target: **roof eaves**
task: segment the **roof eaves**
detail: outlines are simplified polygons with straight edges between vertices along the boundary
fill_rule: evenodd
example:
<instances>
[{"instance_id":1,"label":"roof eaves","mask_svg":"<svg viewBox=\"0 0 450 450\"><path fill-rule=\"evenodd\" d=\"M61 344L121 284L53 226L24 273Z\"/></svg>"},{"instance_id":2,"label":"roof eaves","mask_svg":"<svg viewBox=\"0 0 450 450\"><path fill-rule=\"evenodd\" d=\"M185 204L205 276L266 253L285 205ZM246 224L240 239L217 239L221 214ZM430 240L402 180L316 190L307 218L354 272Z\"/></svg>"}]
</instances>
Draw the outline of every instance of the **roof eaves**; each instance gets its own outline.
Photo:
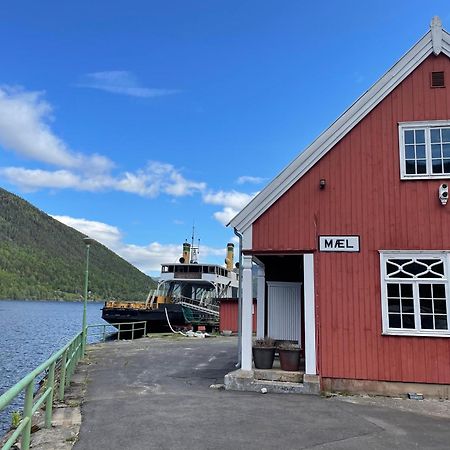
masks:
<instances>
[{"instance_id":1,"label":"roof eaves","mask_svg":"<svg viewBox=\"0 0 450 450\"><path fill-rule=\"evenodd\" d=\"M377 105L421 63L433 50L431 31L429 31L369 89L361 96L355 102L293 161L260 192L254 199L235 216L228 224L242 232L250 226L254 221L298 180ZM443 30L442 39L442 50L450 54L450 35Z\"/></svg>"},{"instance_id":2,"label":"roof eaves","mask_svg":"<svg viewBox=\"0 0 450 450\"><path fill-rule=\"evenodd\" d=\"M450 56L450 34L444 30L442 30L442 51L448 55L446 56Z\"/></svg>"}]
</instances>

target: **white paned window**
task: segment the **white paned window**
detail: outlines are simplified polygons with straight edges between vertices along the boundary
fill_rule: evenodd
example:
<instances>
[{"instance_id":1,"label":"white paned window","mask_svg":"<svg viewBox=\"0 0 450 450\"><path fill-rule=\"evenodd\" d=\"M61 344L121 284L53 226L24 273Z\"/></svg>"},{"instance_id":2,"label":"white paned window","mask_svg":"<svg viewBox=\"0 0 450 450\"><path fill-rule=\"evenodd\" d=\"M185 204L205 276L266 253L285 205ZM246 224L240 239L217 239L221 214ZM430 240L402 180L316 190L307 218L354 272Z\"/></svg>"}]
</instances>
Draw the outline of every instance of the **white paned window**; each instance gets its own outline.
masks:
<instances>
[{"instance_id":1,"label":"white paned window","mask_svg":"<svg viewBox=\"0 0 450 450\"><path fill-rule=\"evenodd\" d=\"M386 251L381 253L381 277L383 333L388 334L438 336L450 336L449 318L450 292L448 284L449 262L449 252L431 252L414 254L410 252L392 252Z\"/></svg>"},{"instance_id":2,"label":"white paned window","mask_svg":"<svg viewBox=\"0 0 450 450\"><path fill-rule=\"evenodd\" d=\"M399 128L400 156L401 179L448 178L450 178L450 121L433 121L431 122L420 122L400 123Z\"/></svg>"}]
</instances>

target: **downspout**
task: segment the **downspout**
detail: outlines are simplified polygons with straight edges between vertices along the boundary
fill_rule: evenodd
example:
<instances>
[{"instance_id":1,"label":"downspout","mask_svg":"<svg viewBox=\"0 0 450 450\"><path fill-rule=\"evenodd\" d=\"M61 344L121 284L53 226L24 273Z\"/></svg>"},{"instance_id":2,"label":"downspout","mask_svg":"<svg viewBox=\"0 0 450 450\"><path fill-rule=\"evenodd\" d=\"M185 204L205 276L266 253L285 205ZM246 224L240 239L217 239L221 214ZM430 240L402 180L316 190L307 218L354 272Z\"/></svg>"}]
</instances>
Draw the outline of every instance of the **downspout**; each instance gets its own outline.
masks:
<instances>
[{"instance_id":1,"label":"downspout","mask_svg":"<svg viewBox=\"0 0 450 450\"><path fill-rule=\"evenodd\" d=\"M241 357L242 335L242 242L243 238L242 234L238 232L236 228L234 228L234 233L239 239L239 273L238 296L238 355L236 367L239 368L241 365Z\"/></svg>"}]
</instances>

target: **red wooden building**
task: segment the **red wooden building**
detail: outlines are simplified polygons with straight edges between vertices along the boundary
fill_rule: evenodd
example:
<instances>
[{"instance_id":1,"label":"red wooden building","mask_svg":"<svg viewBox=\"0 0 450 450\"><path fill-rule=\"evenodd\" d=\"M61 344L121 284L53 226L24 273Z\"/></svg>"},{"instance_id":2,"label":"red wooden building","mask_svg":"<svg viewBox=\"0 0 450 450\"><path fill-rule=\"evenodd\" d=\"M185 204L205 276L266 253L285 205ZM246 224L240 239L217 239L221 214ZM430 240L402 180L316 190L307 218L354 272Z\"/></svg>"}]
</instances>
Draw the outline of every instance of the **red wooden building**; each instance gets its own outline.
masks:
<instances>
[{"instance_id":1,"label":"red wooden building","mask_svg":"<svg viewBox=\"0 0 450 450\"><path fill-rule=\"evenodd\" d=\"M235 298L224 298L220 300L219 315L220 319L219 324L219 332L230 331L236 334L239 330L238 329L238 299L234 297ZM257 307L256 300L253 300L252 311L252 332L256 332L256 328Z\"/></svg>"},{"instance_id":2,"label":"red wooden building","mask_svg":"<svg viewBox=\"0 0 450 450\"><path fill-rule=\"evenodd\" d=\"M429 32L381 78L287 167L230 222L242 237L243 259L243 310L241 358L243 371L252 371L251 342L251 271L254 264L259 265L258 294L258 335L299 341L305 351L306 366L305 373L327 390L341 389L391 393L418 390L444 396L450 394L450 204L446 205L450 170L450 35L443 30L439 18L434 18ZM421 383L415 387L404 383Z\"/></svg>"}]
</instances>

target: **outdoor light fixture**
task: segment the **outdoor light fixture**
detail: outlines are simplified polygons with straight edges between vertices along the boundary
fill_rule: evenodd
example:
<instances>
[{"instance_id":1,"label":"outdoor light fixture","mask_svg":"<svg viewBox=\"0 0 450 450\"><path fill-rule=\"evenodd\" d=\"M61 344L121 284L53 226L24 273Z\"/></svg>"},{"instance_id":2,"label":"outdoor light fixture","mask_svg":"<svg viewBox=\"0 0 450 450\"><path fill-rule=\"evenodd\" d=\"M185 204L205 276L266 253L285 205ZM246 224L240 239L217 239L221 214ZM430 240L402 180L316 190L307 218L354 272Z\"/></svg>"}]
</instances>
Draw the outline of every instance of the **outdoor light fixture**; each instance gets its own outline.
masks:
<instances>
[{"instance_id":1,"label":"outdoor light fixture","mask_svg":"<svg viewBox=\"0 0 450 450\"><path fill-rule=\"evenodd\" d=\"M442 205L444 206L447 204L449 192L448 191L448 184L444 183L439 186L439 199Z\"/></svg>"},{"instance_id":2,"label":"outdoor light fixture","mask_svg":"<svg viewBox=\"0 0 450 450\"><path fill-rule=\"evenodd\" d=\"M86 248L86 257L85 276L84 295L83 310L82 331L83 335L82 340L82 355L84 358L86 342L87 334L87 308L88 288L89 266L89 256L90 246L94 240L88 237L84 237L83 240L85 244Z\"/></svg>"},{"instance_id":3,"label":"outdoor light fixture","mask_svg":"<svg viewBox=\"0 0 450 450\"><path fill-rule=\"evenodd\" d=\"M324 179L320 179L320 181L319 185L320 189L324 189L326 185L326 180Z\"/></svg>"}]
</instances>

